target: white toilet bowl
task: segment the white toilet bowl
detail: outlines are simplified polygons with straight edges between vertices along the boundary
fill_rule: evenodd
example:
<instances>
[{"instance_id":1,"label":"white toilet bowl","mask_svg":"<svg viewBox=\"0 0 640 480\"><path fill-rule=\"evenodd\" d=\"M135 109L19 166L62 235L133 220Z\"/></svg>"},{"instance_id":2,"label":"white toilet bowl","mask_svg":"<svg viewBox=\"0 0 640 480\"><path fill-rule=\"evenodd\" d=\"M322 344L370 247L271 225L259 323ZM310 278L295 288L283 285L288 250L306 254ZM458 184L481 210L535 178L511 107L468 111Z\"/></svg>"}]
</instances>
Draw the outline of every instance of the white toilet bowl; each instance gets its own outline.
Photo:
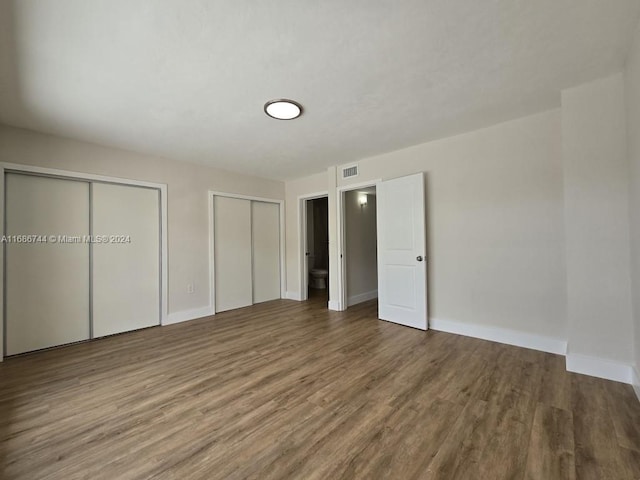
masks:
<instances>
[{"instance_id":1,"label":"white toilet bowl","mask_svg":"<svg viewBox=\"0 0 640 480\"><path fill-rule=\"evenodd\" d=\"M310 270L310 287L316 289L326 289L327 287L326 283L326 279L328 275L328 271L324 269L314 268Z\"/></svg>"}]
</instances>

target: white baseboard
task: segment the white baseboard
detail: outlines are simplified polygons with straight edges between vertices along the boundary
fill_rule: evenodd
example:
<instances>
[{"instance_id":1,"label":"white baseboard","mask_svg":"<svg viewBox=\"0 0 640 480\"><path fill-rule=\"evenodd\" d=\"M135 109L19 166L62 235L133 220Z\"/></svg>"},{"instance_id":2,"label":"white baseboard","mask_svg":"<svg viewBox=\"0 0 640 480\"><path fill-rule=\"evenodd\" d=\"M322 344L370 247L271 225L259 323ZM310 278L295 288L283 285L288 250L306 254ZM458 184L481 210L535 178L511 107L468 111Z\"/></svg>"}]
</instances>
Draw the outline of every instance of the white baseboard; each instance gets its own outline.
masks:
<instances>
[{"instance_id":1,"label":"white baseboard","mask_svg":"<svg viewBox=\"0 0 640 480\"><path fill-rule=\"evenodd\" d=\"M337 301L331 301L331 299L328 303L328 309L334 311L340 311L339 304L339 302Z\"/></svg>"},{"instance_id":2,"label":"white baseboard","mask_svg":"<svg viewBox=\"0 0 640 480\"><path fill-rule=\"evenodd\" d=\"M606 359L578 354L572 354L568 353L566 357L566 367L567 371L625 383L632 384L633 370L633 366Z\"/></svg>"},{"instance_id":3,"label":"white baseboard","mask_svg":"<svg viewBox=\"0 0 640 480\"><path fill-rule=\"evenodd\" d=\"M173 313L169 314L166 321L162 325L168 325L183 322L200 318L213 315L215 314L214 310L211 305L206 307Z\"/></svg>"},{"instance_id":4,"label":"white baseboard","mask_svg":"<svg viewBox=\"0 0 640 480\"><path fill-rule=\"evenodd\" d=\"M287 291L286 293L285 291L285 299L300 301L302 301L302 297L300 293L298 292L291 292Z\"/></svg>"},{"instance_id":5,"label":"white baseboard","mask_svg":"<svg viewBox=\"0 0 640 480\"><path fill-rule=\"evenodd\" d=\"M347 305L350 306L374 299L378 297L378 293L377 289L371 291L349 297L347 301Z\"/></svg>"},{"instance_id":6,"label":"white baseboard","mask_svg":"<svg viewBox=\"0 0 640 480\"><path fill-rule=\"evenodd\" d=\"M429 328L439 331L467 336L540 351L562 355L566 353L567 342L556 338L541 336L524 332L497 327L487 326L440 319L429 319Z\"/></svg>"}]
</instances>

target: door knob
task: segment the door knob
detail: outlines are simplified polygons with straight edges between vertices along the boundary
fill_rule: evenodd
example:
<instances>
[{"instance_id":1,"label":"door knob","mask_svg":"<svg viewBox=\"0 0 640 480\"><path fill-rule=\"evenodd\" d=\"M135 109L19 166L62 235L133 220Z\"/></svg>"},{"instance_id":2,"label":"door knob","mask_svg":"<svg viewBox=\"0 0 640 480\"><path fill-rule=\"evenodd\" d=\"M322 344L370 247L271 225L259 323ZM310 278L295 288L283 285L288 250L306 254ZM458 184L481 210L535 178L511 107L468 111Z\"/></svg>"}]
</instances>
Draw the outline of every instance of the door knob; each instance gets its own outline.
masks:
<instances>
[{"instance_id":1,"label":"door knob","mask_svg":"<svg viewBox=\"0 0 640 480\"><path fill-rule=\"evenodd\" d=\"M423 257L421 256L417 256L416 260L419 262L422 262L423 261Z\"/></svg>"}]
</instances>

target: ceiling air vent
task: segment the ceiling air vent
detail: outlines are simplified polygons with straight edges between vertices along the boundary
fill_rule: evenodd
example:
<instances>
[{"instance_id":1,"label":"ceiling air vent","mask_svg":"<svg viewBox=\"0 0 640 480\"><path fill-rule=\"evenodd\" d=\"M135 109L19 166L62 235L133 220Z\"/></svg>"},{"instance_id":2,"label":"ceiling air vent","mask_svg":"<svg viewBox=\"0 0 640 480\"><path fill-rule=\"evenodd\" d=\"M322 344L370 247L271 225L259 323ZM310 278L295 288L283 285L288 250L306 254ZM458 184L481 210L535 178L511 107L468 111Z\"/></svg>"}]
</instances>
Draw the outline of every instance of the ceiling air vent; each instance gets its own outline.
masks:
<instances>
[{"instance_id":1,"label":"ceiling air vent","mask_svg":"<svg viewBox=\"0 0 640 480\"><path fill-rule=\"evenodd\" d=\"M350 166L344 167L342 170L342 178L348 178L358 176L358 165L352 165Z\"/></svg>"}]
</instances>

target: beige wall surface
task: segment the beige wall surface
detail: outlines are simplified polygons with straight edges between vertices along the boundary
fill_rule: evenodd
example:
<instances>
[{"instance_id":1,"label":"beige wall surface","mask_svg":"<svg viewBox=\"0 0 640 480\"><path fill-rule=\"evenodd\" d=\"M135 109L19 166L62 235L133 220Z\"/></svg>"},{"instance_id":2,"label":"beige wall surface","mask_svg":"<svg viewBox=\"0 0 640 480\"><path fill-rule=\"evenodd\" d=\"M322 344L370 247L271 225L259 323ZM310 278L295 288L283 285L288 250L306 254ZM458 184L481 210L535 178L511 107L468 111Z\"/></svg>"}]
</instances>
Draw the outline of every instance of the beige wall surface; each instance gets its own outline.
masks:
<instances>
[{"instance_id":1,"label":"beige wall surface","mask_svg":"<svg viewBox=\"0 0 640 480\"><path fill-rule=\"evenodd\" d=\"M563 91L562 96L562 121L568 308L568 353L591 356L630 364L632 360L632 334L630 276L628 169L624 89L623 75L619 74Z\"/></svg>"},{"instance_id":2,"label":"beige wall surface","mask_svg":"<svg viewBox=\"0 0 640 480\"><path fill-rule=\"evenodd\" d=\"M345 223L345 258L346 270L347 298L351 299L360 295L376 292L378 288L377 267L377 241L376 218L376 194L367 194L367 204L362 206L359 203L359 190L345 192L344 199Z\"/></svg>"},{"instance_id":3,"label":"beige wall surface","mask_svg":"<svg viewBox=\"0 0 640 480\"><path fill-rule=\"evenodd\" d=\"M639 23L630 53L625 73L625 89L627 108L627 128L628 150L630 165L630 190L631 196L630 207L632 288L635 338L635 357L636 375L640 375L640 334L640 25ZM640 377L635 377L636 386L640 386Z\"/></svg>"},{"instance_id":4,"label":"beige wall surface","mask_svg":"<svg viewBox=\"0 0 640 480\"><path fill-rule=\"evenodd\" d=\"M168 240L169 314L208 307L210 290L208 257L209 253L208 225L209 221L208 190L263 197L280 200L284 199L284 183L227 172L189 163L168 160L37 133L25 130L0 126L0 161L22 164L168 184ZM193 294L187 293L187 284L194 284L195 290Z\"/></svg>"},{"instance_id":5,"label":"beige wall surface","mask_svg":"<svg viewBox=\"0 0 640 480\"><path fill-rule=\"evenodd\" d=\"M566 281L565 272L560 111L554 110L470 133L413 147L359 161L360 174L349 182L336 177L336 169L329 169L323 180L321 175L287 183L287 200L327 185L330 193L330 223L331 271L336 271L335 231L336 187L381 179L387 179L426 171L430 318L499 327L560 339L566 339ZM288 248L288 289L293 290L298 282L299 261ZM297 226L287 218L287 245L295 245L298 240ZM329 298L338 299L334 280Z\"/></svg>"}]
</instances>

